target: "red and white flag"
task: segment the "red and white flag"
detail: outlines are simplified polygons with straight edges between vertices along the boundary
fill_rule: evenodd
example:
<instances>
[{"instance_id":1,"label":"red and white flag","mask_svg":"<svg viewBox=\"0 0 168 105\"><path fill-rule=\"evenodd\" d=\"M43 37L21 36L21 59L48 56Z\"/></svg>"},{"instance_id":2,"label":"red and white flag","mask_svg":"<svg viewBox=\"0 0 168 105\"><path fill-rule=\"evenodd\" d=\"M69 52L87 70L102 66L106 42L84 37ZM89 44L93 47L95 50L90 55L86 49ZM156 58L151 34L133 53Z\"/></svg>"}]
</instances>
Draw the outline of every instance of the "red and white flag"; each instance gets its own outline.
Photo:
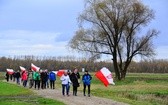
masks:
<instances>
[{"instance_id":1,"label":"red and white flag","mask_svg":"<svg viewBox=\"0 0 168 105\"><path fill-rule=\"evenodd\" d=\"M103 82L103 83L106 87L110 84L116 85L115 84L113 81L112 74L107 68L103 67L102 69L97 72L96 72L95 76L102 82Z\"/></svg>"},{"instance_id":2,"label":"red and white flag","mask_svg":"<svg viewBox=\"0 0 168 105\"><path fill-rule=\"evenodd\" d=\"M22 72L26 70L27 69L21 66L19 66Z\"/></svg>"},{"instance_id":3,"label":"red and white flag","mask_svg":"<svg viewBox=\"0 0 168 105\"><path fill-rule=\"evenodd\" d=\"M32 62L31 64L31 70L34 71L39 71L40 69L40 67L35 66Z\"/></svg>"},{"instance_id":4,"label":"red and white flag","mask_svg":"<svg viewBox=\"0 0 168 105\"><path fill-rule=\"evenodd\" d=\"M57 72L59 71L51 71L56 74L54 75L57 75Z\"/></svg>"},{"instance_id":5,"label":"red and white flag","mask_svg":"<svg viewBox=\"0 0 168 105\"><path fill-rule=\"evenodd\" d=\"M7 73L11 75L15 72L14 71L13 69L7 69Z\"/></svg>"},{"instance_id":6,"label":"red and white flag","mask_svg":"<svg viewBox=\"0 0 168 105\"><path fill-rule=\"evenodd\" d=\"M65 70L59 70L57 71L51 71L54 73L58 76L60 77L64 74Z\"/></svg>"},{"instance_id":7,"label":"red and white flag","mask_svg":"<svg viewBox=\"0 0 168 105\"><path fill-rule=\"evenodd\" d=\"M60 70L57 72L57 76L61 77L64 73L66 70Z\"/></svg>"}]
</instances>

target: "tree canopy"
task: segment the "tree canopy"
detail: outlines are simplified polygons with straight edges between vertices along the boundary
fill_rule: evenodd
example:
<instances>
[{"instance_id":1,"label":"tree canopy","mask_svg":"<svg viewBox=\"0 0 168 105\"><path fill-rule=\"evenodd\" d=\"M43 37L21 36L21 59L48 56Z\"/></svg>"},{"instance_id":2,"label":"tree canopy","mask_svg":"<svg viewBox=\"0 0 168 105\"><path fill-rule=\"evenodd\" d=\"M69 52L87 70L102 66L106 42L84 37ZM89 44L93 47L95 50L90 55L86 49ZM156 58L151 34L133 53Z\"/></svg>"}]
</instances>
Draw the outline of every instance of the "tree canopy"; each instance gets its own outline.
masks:
<instances>
[{"instance_id":1,"label":"tree canopy","mask_svg":"<svg viewBox=\"0 0 168 105\"><path fill-rule=\"evenodd\" d=\"M141 30L150 23L153 18L154 20L154 11L147 6L143 4L140 0L85 0L85 9L79 16L79 28L76 32L73 38L69 41L69 46L73 49L84 52L88 52L97 56L99 56L103 54L111 55L116 76L119 80L124 79L126 75L127 70L133 58L136 56L150 57L154 55L154 47L152 41L153 37L157 35L159 33L154 29L149 29L146 33Z\"/></svg>"}]
</instances>

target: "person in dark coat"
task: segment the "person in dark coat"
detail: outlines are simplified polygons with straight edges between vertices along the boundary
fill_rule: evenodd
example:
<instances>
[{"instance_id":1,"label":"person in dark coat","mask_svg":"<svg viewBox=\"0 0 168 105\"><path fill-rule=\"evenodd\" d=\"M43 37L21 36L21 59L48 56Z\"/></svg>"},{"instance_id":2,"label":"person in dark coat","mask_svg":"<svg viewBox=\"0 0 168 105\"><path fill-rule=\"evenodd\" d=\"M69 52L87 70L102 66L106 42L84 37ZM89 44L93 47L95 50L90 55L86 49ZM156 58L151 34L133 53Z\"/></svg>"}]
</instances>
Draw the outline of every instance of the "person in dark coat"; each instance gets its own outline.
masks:
<instances>
[{"instance_id":1,"label":"person in dark coat","mask_svg":"<svg viewBox=\"0 0 168 105\"><path fill-rule=\"evenodd\" d=\"M72 83L73 87L73 95L76 96L77 96L77 88L81 85L79 83L80 75L78 71L78 69L75 69L73 73L70 75L70 79Z\"/></svg>"},{"instance_id":2,"label":"person in dark coat","mask_svg":"<svg viewBox=\"0 0 168 105\"><path fill-rule=\"evenodd\" d=\"M90 86L92 77L91 76L88 72L89 71L85 71L85 73L82 77L83 85L84 86L83 93L85 97L86 95L85 93L86 89L86 85L88 88L88 95L90 98Z\"/></svg>"},{"instance_id":3,"label":"person in dark coat","mask_svg":"<svg viewBox=\"0 0 168 105\"><path fill-rule=\"evenodd\" d=\"M7 71L5 77L8 83L9 80L9 75Z\"/></svg>"},{"instance_id":4,"label":"person in dark coat","mask_svg":"<svg viewBox=\"0 0 168 105\"><path fill-rule=\"evenodd\" d=\"M49 79L49 74L47 69L45 70L46 76L46 80L45 78L46 82L45 80L46 88L49 88L49 81L48 83Z\"/></svg>"},{"instance_id":5,"label":"person in dark coat","mask_svg":"<svg viewBox=\"0 0 168 105\"><path fill-rule=\"evenodd\" d=\"M19 71L20 70L18 70L15 75L16 79L16 83L19 84L20 84L20 81L21 75Z\"/></svg>"},{"instance_id":6,"label":"person in dark coat","mask_svg":"<svg viewBox=\"0 0 168 105\"><path fill-rule=\"evenodd\" d=\"M41 74L41 87L42 89L46 89L46 83L47 73L44 71L42 71Z\"/></svg>"}]
</instances>

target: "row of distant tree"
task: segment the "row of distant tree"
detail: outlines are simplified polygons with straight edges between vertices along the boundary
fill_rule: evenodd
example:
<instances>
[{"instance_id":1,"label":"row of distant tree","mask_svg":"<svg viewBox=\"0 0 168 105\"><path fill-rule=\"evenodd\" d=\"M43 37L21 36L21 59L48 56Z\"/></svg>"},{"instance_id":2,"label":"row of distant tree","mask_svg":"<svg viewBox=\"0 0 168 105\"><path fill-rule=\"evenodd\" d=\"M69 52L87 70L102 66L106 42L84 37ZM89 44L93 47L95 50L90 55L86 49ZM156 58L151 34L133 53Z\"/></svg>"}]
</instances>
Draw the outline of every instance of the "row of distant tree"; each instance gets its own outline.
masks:
<instances>
[{"instance_id":1,"label":"row of distant tree","mask_svg":"<svg viewBox=\"0 0 168 105\"><path fill-rule=\"evenodd\" d=\"M26 69L30 69L31 63L32 63L39 67L43 70L48 69L49 71L65 69L74 70L76 68L80 70L82 70L82 68L86 68L84 69L90 71L95 71L99 70L103 67L105 66L106 67L113 71L112 68L112 64L110 61L109 63L104 61L102 62L95 62L82 58L78 58L71 56L59 57L55 57L37 56L17 56L13 57L1 57L0 60L0 71L4 71L8 68L16 70L18 70L20 69L19 66L22 66L26 68Z\"/></svg>"},{"instance_id":2,"label":"row of distant tree","mask_svg":"<svg viewBox=\"0 0 168 105\"><path fill-rule=\"evenodd\" d=\"M160 60L154 60L156 59L152 60L146 60L139 62L131 62L129 69L128 67L128 72L139 73L168 73L168 60L162 60L164 59Z\"/></svg>"},{"instance_id":3,"label":"row of distant tree","mask_svg":"<svg viewBox=\"0 0 168 105\"><path fill-rule=\"evenodd\" d=\"M0 57L0 71L6 71L7 68L10 68L15 70L19 70L19 66L22 66L28 69L30 69L30 64L32 63L38 66L42 69L47 69L50 71L54 70L67 69L73 70L73 69L77 68L81 71L83 67L86 70L95 72L94 71L100 70L102 67L106 67L110 69L110 71L114 72L113 65L111 62L101 61L92 61L88 59L72 57L73 56L57 57L48 57L42 56L44 57L28 56L17 56L15 57ZM168 73L168 60L152 60L148 61L144 61L136 62L132 62L129 68L128 67L128 72L141 73Z\"/></svg>"}]
</instances>

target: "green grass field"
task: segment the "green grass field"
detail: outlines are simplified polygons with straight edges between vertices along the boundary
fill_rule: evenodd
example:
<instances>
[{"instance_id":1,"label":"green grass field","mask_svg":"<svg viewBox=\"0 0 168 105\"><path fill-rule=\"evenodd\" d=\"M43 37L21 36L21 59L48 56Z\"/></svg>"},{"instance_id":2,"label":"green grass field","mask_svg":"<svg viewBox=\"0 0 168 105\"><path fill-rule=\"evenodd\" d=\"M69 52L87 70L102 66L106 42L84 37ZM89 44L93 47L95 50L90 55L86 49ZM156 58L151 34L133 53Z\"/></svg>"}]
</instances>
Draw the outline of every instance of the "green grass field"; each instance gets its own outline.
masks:
<instances>
[{"instance_id":1,"label":"green grass field","mask_svg":"<svg viewBox=\"0 0 168 105\"><path fill-rule=\"evenodd\" d=\"M128 103L132 105L168 105L168 74L140 74L136 73L138 74L133 73L135 74L128 74L125 80L123 81L115 81L116 85L114 86L111 85L107 87L104 87L103 84L98 81L98 79L93 77L91 90L92 88L92 94L96 96L108 98L118 101Z\"/></svg>"},{"instance_id":2,"label":"green grass field","mask_svg":"<svg viewBox=\"0 0 168 105\"><path fill-rule=\"evenodd\" d=\"M0 105L65 105L64 103L54 100L40 97L32 93L32 91L26 88L24 88L20 86L18 86L14 84L12 84L5 82L1 81L5 78L4 77L1 72L0 77Z\"/></svg>"}]
</instances>

